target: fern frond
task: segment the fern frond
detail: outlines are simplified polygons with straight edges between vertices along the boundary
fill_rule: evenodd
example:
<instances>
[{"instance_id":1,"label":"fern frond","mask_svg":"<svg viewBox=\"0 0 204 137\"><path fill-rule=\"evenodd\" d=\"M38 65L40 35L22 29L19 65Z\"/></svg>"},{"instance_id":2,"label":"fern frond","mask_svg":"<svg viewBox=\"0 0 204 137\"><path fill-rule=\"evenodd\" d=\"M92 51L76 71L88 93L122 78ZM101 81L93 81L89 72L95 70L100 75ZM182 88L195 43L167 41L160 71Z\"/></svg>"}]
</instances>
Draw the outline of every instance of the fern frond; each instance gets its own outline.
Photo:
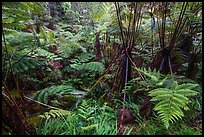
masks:
<instances>
[{"instance_id":1,"label":"fern frond","mask_svg":"<svg viewBox=\"0 0 204 137\"><path fill-rule=\"evenodd\" d=\"M70 61L73 63L84 63L90 61L90 59L95 55L88 53L84 54L81 54L77 56L75 56L75 58Z\"/></svg>"},{"instance_id":2,"label":"fern frond","mask_svg":"<svg viewBox=\"0 0 204 137\"><path fill-rule=\"evenodd\" d=\"M78 71L86 71L97 72L98 70L99 73L103 73L104 69L105 71L105 66L100 62L87 62L89 63L85 63L79 64L80 63L76 64L71 64L70 66L74 69Z\"/></svg>"},{"instance_id":3,"label":"fern frond","mask_svg":"<svg viewBox=\"0 0 204 137\"><path fill-rule=\"evenodd\" d=\"M64 52L60 54L63 58L67 58L71 56L73 54L77 52L82 52L82 48L78 43L70 41L66 41L68 42L64 42L64 44L59 47L59 50Z\"/></svg>"},{"instance_id":4,"label":"fern frond","mask_svg":"<svg viewBox=\"0 0 204 137\"><path fill-rule=\"evenodd\" d=\"M148 79L148 83L153 84L151 85L157 84L161 85L162 83L161 82L161 78L163 78L159 71L156 71L156 69L152 70L151 70L149 67L147 71L146 68L141 69L133 67L135 70L141 73ZM164 83L164 80L163 81Z\"/></svg>"},{"instance_id":5,"label":"fern frond","mask_svg":"<svg viewBox=\"0 0 204 137\"><path fill-rule=\"evenodd\" d=\"M50 87L37 91L37 93L35 97L37 100L43 103L48 104L48 101L51 96L60 97L62 97L62 94L66 94L68 91L68 93L74 90L76 90L76 89L69 85L63 85L55 86L55 85Z\"/></svg>"},{"instance_id":6,"label":"fern frond","mask_svg":"<svg viewBox=\"0 0 204 137\"><path fill-rule=\"evenodd\" d=\"M97 20L101 19L105 14L109 7L109 3L105 2L99 2L93 6L93 10L92 17Z\"/></svg>"},{"instance_id":7,"label":"fern frond","mask_svg":"<svg viewBox=\"0 0 204 137\"><path fill-rule=\"evenodd\" d=\"M151 101L157 101L162 100L168 98L172 96L172 95L169 91L169 93L159 95L151 99Z\"/></svg>"},{"instance_id":8,"label":"fern frond","mask_svg":"<svg viewBox=\"0 0 204 137\"><path fill-rule=\"evenodd\" d=\"M169 88L159 88L149 91L149 95L152 97L151 101L159 101L155 107L154 106L154 110L158 111L158 114L164 123L165 126L168 130L169 124L170 126L169 121L172 123L179 119L183 119L182 118L184 115L182 109L187 110L189 110L187 104L190 103L189 97L188 99L187 96L193 96L197 94L198 94L198 92L191 89L199 85L197 84L188 83L179 85L178 84L175 80Z\"/></svg>"},{"instance_id":9,"label":"fern frond","mask_svg":"<svg viewBox=\"0 0 204 137\"><path fill-rule=\"evenodd\" d=\"M184 96L193 96L197 95L197 92L193 91L195 90L185 89L179 89L181 90L176 90L176 93L180 94Z\"/></svg>"},{"instance_id":10,"label":"fern frond","mask_svg":"<svg viewBox=\"0 0 204 137\"><path fill-rule=\"evenodd\" d=\"M70 115L70 111L65 110L61 109L52 109L48 112L44 112L44 114L38 116L46 119L61 117L61 116L65 116Z\"/></svg>"},{"instance_id":11,"label":"fern frond","mask_svg":"<svg viewBox=\"0 0 204 137\"><path fill-rule=\"evenodd\" d=\"M149 95L152 96L158 96L162 94L167 94L172 93L171 90L170 90L166 88L158 88L153 90L152 90Z\"/></svg>"},{"instance_id":12,"label":"fern frond","mask_svg":"<svg viewBox=\"0 0 204 137\"><path fill-rule=\"evenodd\" d=\"M90 62L88 63L84 63L81 65L82 69L95 72L98 71L100 73L102 73L105 69L104 65L100 62Z\"/></svg>"},{"instance_id":13,"label":"fern frond","mask_svg":"<svg viewBox=\"0 0 204 137\"><path fill-rule=\"evenodd\" d=\"M188 89L193 89L193 88L198 86L198 84L187 83L183 83L185 84L182 84L176 87L176 90L183 89L183 88Z\"/></svg>"},{"instance_id":14,"label":"fern frond","mask_svg":"<svg viewBox=\"0 0 204 137\"><path fill-rule=\"evenodd\" d=\"M85 131L90 130L91 130L97 127L99 125L97 124L93 124L85 127L81 127L82 130L87 130Z\"/></svg>"}]
</instances>

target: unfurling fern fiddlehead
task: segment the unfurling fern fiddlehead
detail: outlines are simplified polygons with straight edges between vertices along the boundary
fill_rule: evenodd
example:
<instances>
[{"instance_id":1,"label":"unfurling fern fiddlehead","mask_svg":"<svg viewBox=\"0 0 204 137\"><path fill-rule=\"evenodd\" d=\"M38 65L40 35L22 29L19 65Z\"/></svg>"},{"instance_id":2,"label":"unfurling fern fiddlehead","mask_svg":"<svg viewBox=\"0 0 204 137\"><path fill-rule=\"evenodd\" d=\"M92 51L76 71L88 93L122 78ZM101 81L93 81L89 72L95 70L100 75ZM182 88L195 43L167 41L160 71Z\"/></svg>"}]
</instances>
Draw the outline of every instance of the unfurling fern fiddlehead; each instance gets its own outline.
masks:
<instances>
[{"instance_id":1,"label":"unfurling fern fiddlehead","mask_svg":"<svg viewBox=\"0 0 204 137\"><path fill-rule=\"evenodd\" d=\"M149 91L149 95L153 97L150 101L158 101L157 105L154 108L154 110L158 111L158 114L161 118L164 123L165 127L168 129L169 125L169 121L173 122L172 123L180 118L181 119L184 115L183 110L182 112L181 108L185 110L189 110L187 104L190 103L188 96L193 96L199 93L194 90L192 90L193 88L198 86L198 84L193 84L189 83L178 85L177 81L174 81L171 86L170 88L159 88Z\"/></svg>"}]
</instances>

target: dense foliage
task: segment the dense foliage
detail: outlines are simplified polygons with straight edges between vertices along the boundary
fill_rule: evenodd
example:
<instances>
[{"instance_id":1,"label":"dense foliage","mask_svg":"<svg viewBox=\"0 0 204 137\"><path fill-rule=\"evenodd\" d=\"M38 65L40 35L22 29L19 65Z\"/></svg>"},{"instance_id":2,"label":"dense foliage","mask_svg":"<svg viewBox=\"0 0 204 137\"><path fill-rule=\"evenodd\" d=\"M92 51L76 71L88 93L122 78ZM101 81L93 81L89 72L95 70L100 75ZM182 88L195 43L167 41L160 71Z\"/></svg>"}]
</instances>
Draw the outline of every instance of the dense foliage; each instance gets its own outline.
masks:
<instances>
[{"instance_id":1,"label":"dense foliage","mask_svg":"<svg viewBox=\"0 0 204 137\"><path fill-rule=\"evenodd\" d=\"M202 130L202 40L202 2L196 2L2 2L2 134L17 135L202 135Z\"/></svg>"}]
</instances>

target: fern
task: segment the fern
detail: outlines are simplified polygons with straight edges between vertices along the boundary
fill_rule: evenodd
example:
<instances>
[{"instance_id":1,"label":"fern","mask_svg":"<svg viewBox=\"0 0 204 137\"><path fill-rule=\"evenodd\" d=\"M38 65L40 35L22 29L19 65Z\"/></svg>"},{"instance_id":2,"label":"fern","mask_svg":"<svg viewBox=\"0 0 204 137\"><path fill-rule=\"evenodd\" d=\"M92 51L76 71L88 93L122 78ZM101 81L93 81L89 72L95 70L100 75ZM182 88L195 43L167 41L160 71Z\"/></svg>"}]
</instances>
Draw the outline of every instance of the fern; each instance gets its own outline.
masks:
<instances>
[{"instance_id":1,"label":"fern","mask_svg":"<svg viewBox=\"0 0 204 137\"><path fill-rule=\"evenodd\" d=\"M43 60L37 60L33 58L28 55L22 55L21 52L17 52L19 53L14 53L14 54L11 60L11 64L13 69L13 73L16 74L24 73L33 69L40 66L41 65L46 61L42 59ZM5 69L5 70L9 68L9 62L7 61L6 60L3 64L3 69Z\"/></svg>"},{"instance_id":2,"label":"fern","mask_svg":"<svg viewBox=\"0 0 204 137\"><path fill-rule=\"evenodd\" d=\"M71 86L61 85L59 86L52 86L41 90L37 92L37 95L35 97L37 100L46 104L48 104L49 97L53 96L54 97L59 98L64 97L61 95L67 92L69 92L76 89Z\"/></svg>"},{"instance_id":3,"label":"fern","mask_svg":"<svg viewBox=\"0 0 204 137\"><path fill-rule=\"evenodd\" d=\"M149 83L153 84L153 85L158 83L160 80L161 77L162 79L162 75L159 73L160 72L155 70L157 69L151 70L149 67L147 71L145 67L143 70L138 68L134 68L136 67L133 68L143 74Z\"/></svg>"},{"instance_id":4,"label":"fern","mask_svg":"<svg viewBox=\"0 0 204 137\"><path fill-rule=\"evenodd\" d=\"M99 71L97 72L102 73L104 70L105 69L103 64L100 62L91 62L87 63L84 63L81 65L82 69L90 71L96 71L94 72Z\"/></svg>"},{"instance_id":5,"label":"fern","mask_svg":"<svg viewBox=\"0 0 204 137\"><path fill-rule=\"evenodd\" d=\"M106 11L110 8L111 4L107 2L99 2L94 5L93 6L92 12L93 10L92 14L92 17L97 20L99 20L105 15Z\"/></svg>"},{"instance_id":6,"label":"fern","mask_svg":"<svg viewBox=\"0 0 204 137\"><path fill-rule=\"evenodd\" d=\"M74 42L67 42L65 43L59 47L59 50L64 52L60 54L63 58L67 58L71 56L72 54L76 54L78 51L79 53L82 52L82 48L78 43Z\"/></svg>"},{"instance_id":7,"label":"fern","mask_svg":"<svg viewBox=\"0 0 204 137\"><path fill-rule=\"evenodd\" d=\"M29 14L31 13L34 14L41 14L43 10L44 12L45 10L46 4L45 2L41 3L37 2L3 2L2 5L2 20L3 26L4 28L17 29L22 29L26 27L25 23L30 19L31 19L31 15ZM30 13L29 12L27 11L30 11Z\"/></svg>"},{"instance_id":8,"label":"fern","mask_svg":"<svg viewBox=\"0 0 204 137\"><path fill-rule=\"evenodd\" d=\"M139 77L133 78L132 80L128 81L127 85L126 86L122 91L123 92L136 92L140 90L146 90L150 89L155 88L155 86L159 87L163 86L166 81L167 81L169 77L167 76L162 75L159 71L156 71L156 69L152 70L149 67L148 70L145 68L141 69L133 67L136 70L142 74L143 74L143 75L145 79L145 81L143 80Z\"/></svg>"},{"instance_id":9,"label":"fern","mask_svg":"<svg viewBox=\"0 0 204 137\"><path fill-rule=\"evenodd\" d=\"M144 68L143 70L138 68L134 68L142 74L144 75L146 81L141 80L141 78L135 78L129 81L125 89L123 89L123 92L132 91L136 90L137 91L142 89L148 91L146 90L151 90L147 93L152 97L151 101L155 101L158 103L157 104L154 108L154 110L158 111L158 114L161 118L164 123L165 126L168 130L169 124L170 126L169 122L173 123L175 121L182 118L184 114L182 110L187 110L189 109L187 105L190 103L189 96L194 96L199 93L194 89L194 88L198 86L198 84L190 83L191 82L178 84L177 80L176 79L177 77L170 76L166 76L162 74L161 74L154 69L153 72L150 68L147 70Z\"/></svg>"},{"instance_id":10,"label":"fern","mask_svg":"<svg viewBox=\"0 0 204 137\"><path fill-rule=\"evenodd\" d=\"M43 58L47 60L51 60L56 61L62 60L62 58L60 56L46 50L42 48L38 48L36 49L31 53L29 55L34 58L39 57Z\"/></svg>"},{"instance_id":11,"label":"fern","mask_svg":"<svg viewBox=\"0 0 204 137\"><path fill-rule=\"evenodd\" d=\"M94 108L91 107L86 100L83 100L81 105L78 107L77 112L78 110L78 114L83 120L87 121L91 121L89 120L94 119L94 117L92 117L92 115L94 112Z\"/></svg>"},{"instance_id":12,"label":"fern","mask_svg":"<svg viewBox=\"0 0 204 137\"><path fill-rule=\"evenodd\" d=\"M42 27L40 27L40 37L42 41L42 43L43 45L51 43L55 43L56 41L56 39L53 31L50 30Z\"/></svg>"},{"instance_id":13,"label":"fern","mask_svg":"<svg viewBox=\"0 0 204 137\"><path fill-rule=\"evenodd\" d=\"M105 126L105 125L108 120L111 124L112 122L109 121L115 119L114 112L114 110L110 107L106 105L106 103L102 106L96 105L96 102L91 100L83 100L83 101L79 107L78 107L76 112L77 114L82 120L84 124L85 125L80 128L84 131L89 131L93 129L98 130L99 130L99 128L110 126L108 125ZM95 131L98 132L100 131ZM105 120L106 118L106 122ZM103 132L105 132L104 130Z\"/></svg>"},{"instance_id":14,"label":"fern","mask_svg":"<svg viewBox=\"0 0 204 137\"><path fill-rule=\"evenodd\" d=\"M55 86L55 85L41 90L37 92L36 96L34 98L39 101L46 104L50 104L50 105L64 108L68 108L72 109L72 108L77 106L81 101L81 100L86 93L87 92L77 90L73 87L69 85L63 85Z\"/></svg>"},{"instance_id":15,"label":"fern","mask_svg":"<svg viewBox=\"0 0 204 137\"><path fill-rule=\"evenodd\" d=\"M90 61L90 59L92 59L94 55L90 53L85 53L87 54L82 54L75 56L75 58L70 60L70 62L74 63L72 64L76 64L81 63L79 64L84 63Z\"/></svg>"},{"instance_id":16,"label":"fern","mask_svg":"<svg viewBox=\"0 0 204 137\"><path fill-rule=\"evenodd\" d=\"M70 66L74 69L78 71L84 71L97 72L98 70L99 73L103 73L103 72L105 69L104 65L100 62L87 62L89 63L75 64L71 64Z\"/></svg>"},{"instance_id":17,"label":"fern","mask_svg":"<svg viewBox=\"0 0 204 137\"><path fill-rule=\"evenodd\" d=\"M57 118L58 117L70 115L70 111L65 110L61 109L52 109L48 112L44 112L44 114L38 116L41 117L48 120L48 119L53 118Z\"/></svg>"},{"instance_id":18,"label":"fern","mask_svg":"<svg viewBox=\"0 0 204 137\"><path fill-rule=\"evenodd\" d=\"M27 57L25 57L21 59L18 59L22 56L17 56L17 57L13 59L11 63L13 68L13 73L16 74L23 73L24 71L24 73L41 65L45 62L43 61L37 61L31 58Z\"/></svg>"},{"instance_id":19,"label":"fern","mask_svg":"<svg viewBox=\"0 0 204 137\"><path fill-rule=\"evenodd\" d=\"M98 125L99 124L93 124L88 126L82 127L81 128L82 130L89 131L96 128Z\"/></svg>"},{"instance_id":20,"label":"fern","mask_svg":"<svg viewBox=\"0 0 204 137\"><path fill-rule=\"evenodd\" d=\"M129 81L128 82L126 85L126 86L122 91L123 93L126 92L132 91L133 92L139 88L138 84L136 84L139 79L140 81L140 78L138 77L136 78L135 78Z\"/></svg>"},{"instance_id":21,"label":"fern","mask_svg":"<svg viewBox=\"0 0 204 137\"><path fill-rule=\"evenodd\" d=\"M158 111L158 114L161 118L164 123L165 126L168 130L169 124L169 120L172 123L177 120L182 118L184 115L182 109L187 110L189 109L187 105L190 101L188 97L189 96L193 96L197 94L198 94L198 92L194 90L192 90L193 88L198 86L198 84L193 84L189 83L178 85L177 81L174 81L171 86L170 88L159 88L149 91L149 95L152 97L151 101L158 101L157 105L154 108L154 110Z\"/></svg>"}]
</instances>

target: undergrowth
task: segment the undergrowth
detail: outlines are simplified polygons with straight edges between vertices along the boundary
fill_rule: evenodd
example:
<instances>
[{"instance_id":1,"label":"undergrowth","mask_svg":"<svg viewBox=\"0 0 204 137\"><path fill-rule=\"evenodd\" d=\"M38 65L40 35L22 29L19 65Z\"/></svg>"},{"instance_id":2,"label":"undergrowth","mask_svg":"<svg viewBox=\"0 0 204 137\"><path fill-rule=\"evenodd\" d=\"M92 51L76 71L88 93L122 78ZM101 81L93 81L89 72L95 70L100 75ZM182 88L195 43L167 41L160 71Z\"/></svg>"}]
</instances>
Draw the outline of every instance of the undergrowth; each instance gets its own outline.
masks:
<instances>
[{"instance_id":1,"label":"undergrowth","mask_svg":"<svg viewBox=\"0 0 204 137\"><path fill-rule=\"evenodd\" d=\"M41 124L37 128L37 134L40 135L116 135L119 129L117 126L117 118L115 117L116 113L116 111L114 110L105 103L101 106L97 105L95 101L87 100L83 100L83 101L78 107L75 111L71 112L70 115L53 118L46 119L46 121ZM127 129L124 134L130 134L131 129Z\"/></svg>"}]
</instances>

